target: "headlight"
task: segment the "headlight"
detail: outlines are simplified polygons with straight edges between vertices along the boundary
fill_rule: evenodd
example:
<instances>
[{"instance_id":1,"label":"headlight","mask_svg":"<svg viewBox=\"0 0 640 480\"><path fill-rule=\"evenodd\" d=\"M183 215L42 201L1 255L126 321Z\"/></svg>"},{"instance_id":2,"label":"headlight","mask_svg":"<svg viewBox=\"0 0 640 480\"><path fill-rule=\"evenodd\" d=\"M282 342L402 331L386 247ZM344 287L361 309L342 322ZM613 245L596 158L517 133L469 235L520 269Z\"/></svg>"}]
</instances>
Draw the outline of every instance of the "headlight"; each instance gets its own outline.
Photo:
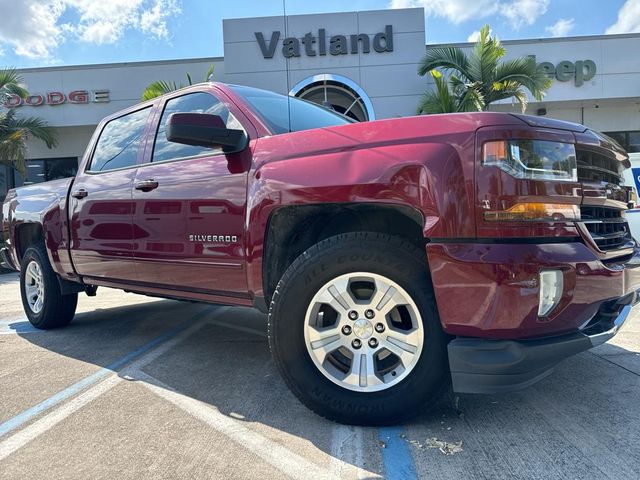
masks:
<instances>
[{"instance_id":1,"label":"headlight","mask_svg":"<svg viewBox=\"0 0 640 480\"><path fill-rule=\"evenodd\" d=\"M539 140L501 140L487 142L483 145L482 158L484 166L496 166L516 178L536 180L577 181L576 151L573 144Z\"/></svg>"}]
</instances>

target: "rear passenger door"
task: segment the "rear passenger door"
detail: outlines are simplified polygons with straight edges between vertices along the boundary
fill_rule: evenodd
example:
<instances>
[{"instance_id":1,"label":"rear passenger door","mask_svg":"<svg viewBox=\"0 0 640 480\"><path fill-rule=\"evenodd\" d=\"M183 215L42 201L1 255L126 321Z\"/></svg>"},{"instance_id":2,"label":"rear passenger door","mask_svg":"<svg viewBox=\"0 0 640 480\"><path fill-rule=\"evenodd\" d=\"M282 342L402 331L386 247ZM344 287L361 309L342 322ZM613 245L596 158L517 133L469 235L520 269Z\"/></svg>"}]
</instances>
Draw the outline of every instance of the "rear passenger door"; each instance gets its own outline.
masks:
<instances>
[{"instance_id":1,"label":"rear passenger door","mask_svg":"<svg viewBox=\"0 0 640 480\"><path fill-rule=\"evenodd\" d=\"M137 167L144 150L144 134L153 108L149 106L110 120L103 127L89 159L76 176L70 194L71 243L70 250L76 271L83 276L112 280L132 281L136 279L133 263L133 249L134 233L132 224L134 205L132 199L132 189Z\"/></svg>"},{"instance_id":2,"label":"rear passenger door","mask_svg":"<svg viewBox=\"0 0 640 480\"><path fill-rule=\"evenodd\" d=\"M134 257L139 281L150 286L156 285L165 289L223 296L246 297L247 285L244 246L244 224L246 201L247 174L251 161L249 147L243 152L227 155L221 150L173 143L166 140L165 125L170 114L178 112L210 113L220 116L229 128L243 129L248 133L247 123L240 122L242 114L227 100L212 92L194 91L168 98L156 126L155 141L147 145L146 162L137 172L133 187L134 217Z\"/></svg>"}]
</instances>

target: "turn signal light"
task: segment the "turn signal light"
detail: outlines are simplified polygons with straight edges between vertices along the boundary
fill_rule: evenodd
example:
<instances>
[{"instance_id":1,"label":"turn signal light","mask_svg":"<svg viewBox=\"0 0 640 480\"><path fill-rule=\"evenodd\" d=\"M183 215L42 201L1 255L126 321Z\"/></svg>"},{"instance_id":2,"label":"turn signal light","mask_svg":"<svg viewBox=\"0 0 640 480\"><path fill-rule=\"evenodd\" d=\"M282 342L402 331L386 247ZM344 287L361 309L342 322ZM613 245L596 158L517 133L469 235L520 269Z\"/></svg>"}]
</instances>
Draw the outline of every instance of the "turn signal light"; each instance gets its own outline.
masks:
<instances>
[{"instance_id":1,"label":"turn signal light","mask_svg":"<svg viewBox=\"0 0 640 480\"><path fill-rule=\"evenodd\" d=\"M580 221L580 211L577 205L542 203L518 203L505 210L484 212L484 217L485 221L500 222L508 221L521 222L559 222Z\"/></svg>"}]
</instances>

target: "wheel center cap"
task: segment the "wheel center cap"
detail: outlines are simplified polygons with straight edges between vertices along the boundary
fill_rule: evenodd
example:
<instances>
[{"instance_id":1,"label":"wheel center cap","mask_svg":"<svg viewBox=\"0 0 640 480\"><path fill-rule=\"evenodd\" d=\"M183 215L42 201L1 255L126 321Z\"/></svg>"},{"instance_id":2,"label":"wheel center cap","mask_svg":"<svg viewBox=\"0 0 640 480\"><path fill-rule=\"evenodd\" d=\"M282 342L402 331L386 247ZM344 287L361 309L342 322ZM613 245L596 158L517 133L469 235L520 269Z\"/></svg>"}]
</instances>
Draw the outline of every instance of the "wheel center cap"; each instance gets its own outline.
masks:
<instances>
[{"instance_id":1,"label":"wheel center cap","mask_svg":"<svg viewBox=\"0 0 640 480\"><path fill-rule=\"evenodd\" d=\"M368 320L364 319L359 319L354 322L353 331L356 336L361 339L367 339L372 335L374 330L372 324Z\"/></svg>"}]
</instances>

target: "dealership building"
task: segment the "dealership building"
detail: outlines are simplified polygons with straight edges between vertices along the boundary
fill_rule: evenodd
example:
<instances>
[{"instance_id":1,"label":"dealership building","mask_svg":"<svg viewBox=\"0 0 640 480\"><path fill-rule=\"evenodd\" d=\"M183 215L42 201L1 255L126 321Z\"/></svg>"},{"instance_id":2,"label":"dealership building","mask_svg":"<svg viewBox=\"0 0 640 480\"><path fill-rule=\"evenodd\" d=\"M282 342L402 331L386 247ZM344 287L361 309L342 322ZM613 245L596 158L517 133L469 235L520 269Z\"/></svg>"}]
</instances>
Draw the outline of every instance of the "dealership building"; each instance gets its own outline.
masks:
<instances>
[{"instance_id":1,"label":"dealership building","mask_svg":"<svg viewBox=\"0 0 640 480\"><path fill-rule=\"evenodd\" d=\"M194 80L202 79L211 64L215 65L214 80L258 87L303 98L332 108L360 121L413 115L424 91L432 87L428 78L417 75L419 61L430 47L423 8L223 20L224 43L224 57L163 61L36 68L21 70L31 96L27 100L12 99L7 102L24 116L40 116L59 131L59 145L51 150L37 140L29 140L28 172L26 178L0 164L0 198L12 187L72 175L98 122L105 116L138 102L145 87L154 80L184 82L188 71ZM530 102L527 113L578 122L612 135L630 151L640 151L640 54L640 34L609 35L504 41L508 58L533 55L554 80L543 102ZM507 101L492 106L492 110L519 111L518 105ZM461 48L470 48L471 44L460 43Z\"/></svg>"}]
</instances>

